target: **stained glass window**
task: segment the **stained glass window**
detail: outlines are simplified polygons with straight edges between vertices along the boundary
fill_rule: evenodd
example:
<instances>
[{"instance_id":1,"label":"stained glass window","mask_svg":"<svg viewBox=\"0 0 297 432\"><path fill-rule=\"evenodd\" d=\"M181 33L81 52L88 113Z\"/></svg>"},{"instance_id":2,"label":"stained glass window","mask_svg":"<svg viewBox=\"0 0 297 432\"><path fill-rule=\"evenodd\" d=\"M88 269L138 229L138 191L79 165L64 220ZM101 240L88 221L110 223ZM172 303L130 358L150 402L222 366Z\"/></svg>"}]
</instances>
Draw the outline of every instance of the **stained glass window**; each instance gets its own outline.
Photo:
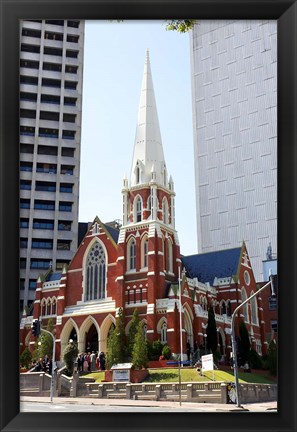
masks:
<instances>
[{"instance_id":1,"label":"stained glass window","mask_svg":"<svg viewBox=\"0 0 297 432\"><path fill-rule=\"evenodd\" d=\"M105 291L106 275L105 277L106 269L106 258L104 250L100 243L96 242L90 251L87 258L86 269L86 282L85 301L101 299L105 298Z\"/></svg>"}]
</instances>

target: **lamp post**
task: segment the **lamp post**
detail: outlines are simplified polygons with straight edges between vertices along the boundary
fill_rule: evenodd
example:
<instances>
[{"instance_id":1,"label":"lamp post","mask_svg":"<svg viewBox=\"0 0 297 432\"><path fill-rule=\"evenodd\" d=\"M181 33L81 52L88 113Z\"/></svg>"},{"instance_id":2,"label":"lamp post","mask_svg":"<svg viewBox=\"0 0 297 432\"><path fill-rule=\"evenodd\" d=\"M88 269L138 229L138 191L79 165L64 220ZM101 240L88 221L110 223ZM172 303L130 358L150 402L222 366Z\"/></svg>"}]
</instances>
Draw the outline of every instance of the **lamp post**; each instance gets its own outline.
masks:
<instances>
[{"instance_id":1,"label":"lamp post","mask_svg":"<svg viewBox=\"0 0 297 432\"><path fill-rule=\"evenodd\" d=\"M54 380L55 382L54 377L56 367L55 366L55 337L50 331L43 329L40 331L48 334L52 337L53 341L53 347L52 364L51 377L50 394L50 402L53 402Z\"/></svg>"},{"instance_id":2,"label":"lamp post","mask_svg":"<svg viewBox=\"0 0 297 432\"><path fill-rule=\"evenodd\" d=\"M181 372L182 352L183 351L182 344L182 312L181 293L181 284L180 265L178 268L178 275L179 295L179 318L180 338L180 351L179 370L179 403L181 407Z\"/></svg>"},{"instance_id":3,"label":"lamp post","mask_svg":"<svg viewBox=\"0 0 297 432\"><path fill-rule=\"evenodd\" d=\"M203 335L204 339L204 355L206 355L207 341L207 334L206 333Z\"/></svg>"},{"instance_id":4,"label":"lamp post","mask_svg":"<svg viewBox=\"0 0 297 432\"><path fill-rule=\"evenodd\" d=\"M256 296L266 288L270 285L271 286L272 296L275 296L274 288L272 283L272 279L270 278L269 282L267 283L257 291L254 293L244 301L238 306L236 307L232 315L231 320L231 340L232 344L233 362L234 369L235 385L237 405L237 406L241 408L240 401L239 382L238 373L237 350L235 336L235 331L234 326L235 322L235 318L238 311L241 308L253 298Z\"/></svg>"}]
</instances>

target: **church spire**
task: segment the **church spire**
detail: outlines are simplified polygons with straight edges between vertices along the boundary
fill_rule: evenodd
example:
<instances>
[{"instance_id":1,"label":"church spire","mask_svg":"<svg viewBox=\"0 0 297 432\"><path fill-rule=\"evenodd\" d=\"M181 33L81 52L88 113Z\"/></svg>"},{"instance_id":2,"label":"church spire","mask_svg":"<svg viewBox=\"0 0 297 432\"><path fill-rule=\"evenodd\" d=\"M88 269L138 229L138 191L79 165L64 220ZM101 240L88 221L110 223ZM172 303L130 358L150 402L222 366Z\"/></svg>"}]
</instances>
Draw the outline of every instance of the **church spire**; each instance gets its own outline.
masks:
<instances>
[{"instance_id":1,"label":"church spire","mask_svg":"<svg viewBox=\"0 0 297 432\"><path fill-rule=\"evenodd\" d=\"M131 187L148 183L152 181L163 186L168 187L166 167L163 151L161 136L155 98L150 63L149 52L147 49L142 83L138 117L135 140L131 174ZM152 167L154 175L152 177Z\"/></svg>"}]
</instances>

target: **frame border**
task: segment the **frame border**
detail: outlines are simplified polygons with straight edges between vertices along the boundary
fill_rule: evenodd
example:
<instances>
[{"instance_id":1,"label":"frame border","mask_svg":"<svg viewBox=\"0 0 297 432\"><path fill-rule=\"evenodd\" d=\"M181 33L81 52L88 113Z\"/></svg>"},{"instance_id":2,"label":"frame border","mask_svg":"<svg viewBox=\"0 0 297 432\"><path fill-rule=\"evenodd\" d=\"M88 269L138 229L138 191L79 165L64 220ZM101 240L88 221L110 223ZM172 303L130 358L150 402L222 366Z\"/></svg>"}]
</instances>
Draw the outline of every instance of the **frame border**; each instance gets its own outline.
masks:
<instances>
[{"instance_id":1,"label":"frame border","mask_svg":"<svg viewBox=\"0 0 297 432\"><path fill-rule=\"evenodd\" d=\"M296 394L296 335L296 293L294 283L297 279L296 252L294 246L296 235L297 198L296 181L297 154L295 149L297 134L297 9L296 0L174 0L163 1L153 0L108 0L0 0L0 57L1 61L0 84L0 132L1 136L0 153L1 198L0 213L0 275L1 279L0 300L1 315L0 340L0 392L1 414L0 423L1 431L14 431L65 430L70 428L74 431L113 431L166 431L191 430L250 431L295 431L297 426L295 409L297 405ZM19 378L18 374L19 344L18 300L19 294L19 247L18 220L19 182L18 178L19 146L18 128L19 116L18 108L19 80L19 20L45 18L63 18L90 19L162 19L166 18L249 19L278 19L278 25L278 251L278 271L282 289L290 291L279 296L279 318L281 322L279 329L279 396L277 413L194 413L189 415L182 413L158 413L154 415L146 413L128 413L104 414L72 413L19 413Z\"/></svg>"}]
</instances>

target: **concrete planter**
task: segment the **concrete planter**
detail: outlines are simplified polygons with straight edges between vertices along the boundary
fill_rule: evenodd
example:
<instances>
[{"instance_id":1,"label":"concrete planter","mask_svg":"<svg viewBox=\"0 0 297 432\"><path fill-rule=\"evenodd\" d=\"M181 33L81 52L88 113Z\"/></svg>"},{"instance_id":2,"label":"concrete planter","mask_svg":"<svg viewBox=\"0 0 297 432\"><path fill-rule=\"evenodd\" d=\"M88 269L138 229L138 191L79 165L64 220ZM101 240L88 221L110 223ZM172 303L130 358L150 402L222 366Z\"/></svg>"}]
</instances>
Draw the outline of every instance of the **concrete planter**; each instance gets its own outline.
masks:
<instances>
[{"instance_id":1,"label":"concrete planter","mask_svg":"<svg viewBox=\"0 0 297 432\"><path fill-rule=\"evenodd\" d=\"M143 381L148 375L148 370L146 369L137 370L131 369L130 374L130 382L133 383L139 383ZM111 370L106 370L105 373L105 377L104 382L112 382L113 380L113 371Z\"/></svg>"}]
</instances>

